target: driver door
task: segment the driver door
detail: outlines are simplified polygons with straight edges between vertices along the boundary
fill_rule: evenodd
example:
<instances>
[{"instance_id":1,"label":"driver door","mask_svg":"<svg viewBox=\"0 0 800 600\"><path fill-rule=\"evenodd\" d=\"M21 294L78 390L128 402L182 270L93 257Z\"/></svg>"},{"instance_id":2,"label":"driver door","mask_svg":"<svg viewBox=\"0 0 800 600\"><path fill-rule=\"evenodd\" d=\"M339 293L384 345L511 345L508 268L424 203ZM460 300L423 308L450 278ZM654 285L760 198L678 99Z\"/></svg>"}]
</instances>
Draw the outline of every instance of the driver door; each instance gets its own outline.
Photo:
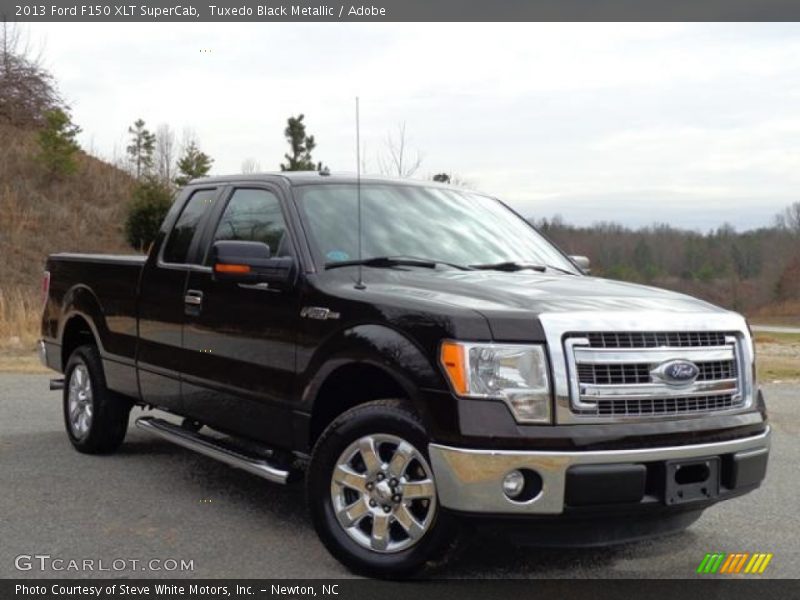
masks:
<instances>
[{"instance_id":1,"label":"driver door","mask_svg":"<svg viewBox=\"0 0 800 600\"><path fill-rule=\"evenodd\" d=\"M184 337L184 354L189 359L184 371L182 391L184 412L193 418L223 430L280 445L291 441L290 403L295 373L295 351L299 312L299 291L295 285L285 290L272 289L266 284L248 285L214 279L210 263L210 249L214 242L222 240L256 241L267 243L273 257L297 257L286 225L280 190L270 185L230 188L217 222L208 240L204 268L189 274L186 290Z\"/></svg>"}]
</instances>

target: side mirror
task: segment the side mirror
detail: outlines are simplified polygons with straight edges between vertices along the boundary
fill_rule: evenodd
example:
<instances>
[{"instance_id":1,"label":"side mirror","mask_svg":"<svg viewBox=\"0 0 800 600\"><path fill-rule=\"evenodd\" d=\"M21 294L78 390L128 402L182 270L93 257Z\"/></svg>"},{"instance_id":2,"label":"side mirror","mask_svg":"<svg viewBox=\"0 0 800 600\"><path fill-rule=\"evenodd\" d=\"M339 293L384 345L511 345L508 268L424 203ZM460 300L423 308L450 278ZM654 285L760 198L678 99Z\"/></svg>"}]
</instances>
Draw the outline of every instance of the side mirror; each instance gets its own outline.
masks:
<instances>
[{"instance_id":1,"label":"side mirror","mask_svg":"<svg viewBox=\"0 0 800 600\"><path fill-rule=\"evenodd\" d=\"M219 241L214 243L212 251L213 276L216 281L226 281L243 284L268 284L271 288L282 289L287 288L292 280L294 272L294 260L290 257L271 257L271 252L269 246L263 242L245 241Z\"/></svg>"},{"instance_id":2,"label":"side mirror","mask_svg":"<svg viewBox=\"0 0 800 600\"><path fill-rule=\"evenodd\" d=\"M591 273L590 263L590 259L585 256L579 256L576 255L568 257L587 275Z\"/></svg>"}]
</instances>

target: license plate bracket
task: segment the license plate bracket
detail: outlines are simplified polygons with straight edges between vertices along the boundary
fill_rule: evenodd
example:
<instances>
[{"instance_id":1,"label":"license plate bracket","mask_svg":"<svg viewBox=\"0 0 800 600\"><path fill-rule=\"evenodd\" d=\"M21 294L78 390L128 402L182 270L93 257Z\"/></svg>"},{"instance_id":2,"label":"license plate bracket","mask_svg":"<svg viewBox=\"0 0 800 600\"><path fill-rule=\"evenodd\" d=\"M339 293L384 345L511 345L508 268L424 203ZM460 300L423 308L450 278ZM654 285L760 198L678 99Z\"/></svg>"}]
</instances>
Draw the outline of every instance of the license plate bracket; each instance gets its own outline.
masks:
<instances>
[{"instance_id":1,"label":"license plate bracket","mask_svg":"<svg viewBox=\"0 0 800 600\"><path fill-rule=\"evenodd\" d=\"M666 461L665 504L670 505L676 505L712 499L718 497L720 485L720 457L709 457Z\"/></svg>"}]
</instances>

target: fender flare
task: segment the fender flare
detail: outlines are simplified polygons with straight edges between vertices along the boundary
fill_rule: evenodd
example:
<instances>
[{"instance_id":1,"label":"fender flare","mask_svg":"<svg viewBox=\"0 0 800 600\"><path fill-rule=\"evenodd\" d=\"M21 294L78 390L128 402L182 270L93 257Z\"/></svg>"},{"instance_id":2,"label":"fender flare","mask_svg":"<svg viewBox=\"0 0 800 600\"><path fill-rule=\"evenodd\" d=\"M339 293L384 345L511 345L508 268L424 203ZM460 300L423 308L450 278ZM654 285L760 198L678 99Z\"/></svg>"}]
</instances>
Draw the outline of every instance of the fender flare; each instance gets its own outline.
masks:
<instances>
[{"instance_id":1,"label":"fender flare","mask_svg":"<svg viewBox=\"0 0 800 600\"><path fill-rule=\"evenodd\" d=\"M379 370L392 379L402 388L425 423L429 420L428 407L422 400L420 393L421 388L447 389L443 376L420 345L402 333L385 325L364 323L340 330L325 340L309 362L302 380L306 382L300 397L300 410L312 414L320 391L327 380L341 368L356 365L368 366Z\"/></svg>"},{"instance_id":2,"label":"fender flare","mask_svg":"<svg viewBox=\"0 0 800 600\"><path fill-rule=\"evenodd\" d=\"M102 307L96 296L90 288L82 283L70 288L64 296L62 306L62 314L59 326L58 337L63 349L64 334L69 323L76 317L81 317L88 325L97 344L101 356L105 354L103 341L108 333L107 325Z\"/></svg>"}]
</instances>

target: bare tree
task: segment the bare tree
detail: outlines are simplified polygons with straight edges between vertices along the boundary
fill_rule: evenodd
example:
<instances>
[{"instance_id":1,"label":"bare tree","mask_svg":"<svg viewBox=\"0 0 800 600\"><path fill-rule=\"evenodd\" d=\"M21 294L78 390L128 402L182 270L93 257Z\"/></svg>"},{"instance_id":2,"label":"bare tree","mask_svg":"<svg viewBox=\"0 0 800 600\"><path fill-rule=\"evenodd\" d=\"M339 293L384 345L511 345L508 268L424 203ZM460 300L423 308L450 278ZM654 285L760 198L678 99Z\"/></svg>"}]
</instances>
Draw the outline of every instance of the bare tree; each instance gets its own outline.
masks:
<instances>
[{"instance_id":1,"label":"bare tree","mask_svg":"<svg viewBox=\"0 0 800 600\"><path fill-rule=\"evenodd\" d=\"M46 112L56 109L68 110L58 92L52 75L41 66L41 55L34 53L30 45L18 27L4 19L0 31L0 121L23 127L43 125Z\"/></svg>"},{"instance_id":2,"label":"bare tree","mask_svg":"<svg viewBox=\"0 0 800 600\"><path fill-rule=\"evenodd\" d=\"M398 125L396 133L387 133L385 144L385 151L377 157L380 174L401 177L411 177L417 172L422 163L422 155L417 151L412 151L408 146L408 139L406 133L406 123L402 122Z\"/></svg>"},{"instance_id":3,"label":"bare tree","mask_svg":"<svg viewBox=\"0 0 800 600\"><path fill-rule=\"evenodd\" d=\"M189 146L194 145L196 146L199 145L199 139L197 134L194 129L189 127L185 127L182 132L180 148L180 154L184 154Z\"/></svg>"},{"instance_id":4,"label":"bare tree","mask_svg":"<svg viewBox=\"0 0 800 600\"><path fill-rule=\"evenodd\" d=\"M794 234L800 235L800 202L795 202L776 215L775 219L775 223L778 228L784 229Z\"/></svg>"},{"instance_id":5,"label":"bare tree","mask_svg":"<svg viewBox=\"0 0 800 600\"><path fill-rule=\"evenodd\" d=\"M154 159L157 177L166 184L170 184L174 175L175 165L177 154L177 145L175 133L168 124L160 124L156 131L156 142Z\"/></svg>"},{"instance_id":6,"label":"bare tree","mask_svg":"<svg viewBox=\"0 0 800 600\"><path fill-rule=\"evenodd\" d=\"M244 174L250 174L262 171L260 163L253 158L247 157L241 164L241 172Z\"/></svg>"}]
</instances>

